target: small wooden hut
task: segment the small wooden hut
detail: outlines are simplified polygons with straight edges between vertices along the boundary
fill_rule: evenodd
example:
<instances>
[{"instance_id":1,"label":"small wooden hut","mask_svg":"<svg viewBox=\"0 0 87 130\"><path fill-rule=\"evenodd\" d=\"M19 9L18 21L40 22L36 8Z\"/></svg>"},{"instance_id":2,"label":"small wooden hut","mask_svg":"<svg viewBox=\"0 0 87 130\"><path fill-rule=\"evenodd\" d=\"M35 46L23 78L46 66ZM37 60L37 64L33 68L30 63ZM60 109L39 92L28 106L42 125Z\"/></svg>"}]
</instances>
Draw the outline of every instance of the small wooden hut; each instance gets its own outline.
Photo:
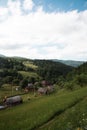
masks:
<instances>
[{"instance_id":1,"label":"small wooden hut","mask_svg":"<svg viewBox=\"0 0 87 130\"><path fill-rule=\"evenodd\" d=\"M5 105L10 106L19 104L23 102L22 97L18 95L18 96L9 97L5 99Z\"/></svg>"}]
</instances>

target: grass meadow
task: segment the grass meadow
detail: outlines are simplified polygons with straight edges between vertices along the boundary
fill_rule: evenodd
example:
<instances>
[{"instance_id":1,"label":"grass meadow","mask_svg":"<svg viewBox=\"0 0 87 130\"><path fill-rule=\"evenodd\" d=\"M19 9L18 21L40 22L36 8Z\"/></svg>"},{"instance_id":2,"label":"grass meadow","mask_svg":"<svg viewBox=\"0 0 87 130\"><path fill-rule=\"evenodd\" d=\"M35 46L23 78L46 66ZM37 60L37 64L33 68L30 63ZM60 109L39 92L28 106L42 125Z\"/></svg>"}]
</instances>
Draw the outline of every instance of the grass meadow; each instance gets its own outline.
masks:
<instances>
[{"instance_id":1,"label":"grass meadow","mask_svg":"<svg viewBox=\"0 0 87 130\"><path fill-rule=\"evenodd\" d=\"M24 61L24 65L27 67L29 67L35 70L39 67L35 65L31 62L27 62L29 61L25 62Z\"/></svg>"},{"instance_id":2,"label":"grass meadow","mask_svg":"<svg viewBox=\"0 0 87 130\"><path fill-rule=\"evenodd\" d=\"M30 72L20 71L18 72L24 76L22 77L39 77L37 73L33 72Z\"/></svg>"},{"instance_id":3,"label":"grass meadow","mask_svg":"<svg viewBox=\"0 0 87 130\"><path fill-rule=\"evenodd\" d=\"M56 117L52 120L51 120L47 123L43 125L41 125L43 126L37 129L40 130L87 130L87 97L85 98L80 102L78 103L74 106L68 109L61 114L57 116L54 116Z\"/></svg>"},{"instance_id":4,"label":"grass meadow","mask_svg":"<svg viewBox=\"0 0 87 130\"><path fill-rule=\"evenodd\" d=\"M73 129L72 129L67 126L69 122L71 123L72 118L73 118L72 126L75 128L78 128L74 126L74 119L78 112L78 115L83 114L85 114L85 110L87 103L85 105L85 100L87 100L86 95L87 97L87 89L86 87L70 92L72 91L67 91L57 92L53 94L46 96L41 96L32 98L32 96L30 101L27 100L27 96L29 95L23 95L24 100L23 104L5 109L0 111L0 130L33 130L37 129L37 130L41 129L45 130L58 130L56 129L65 130L75 130ZM84 106L84 111L83 109L80 113L79 107L83 105L81 105L79 106L80 101ZM74 111L74 105L75 107L75 114ZM50 122L50 121L52 121L51 125ZM85 99L84 101L82 100ZM47 124L46 126L44 125ZM77 103L77 107L76 105ZM80 127L79 125L78 127Z\"/></svg>"}]
</instances>

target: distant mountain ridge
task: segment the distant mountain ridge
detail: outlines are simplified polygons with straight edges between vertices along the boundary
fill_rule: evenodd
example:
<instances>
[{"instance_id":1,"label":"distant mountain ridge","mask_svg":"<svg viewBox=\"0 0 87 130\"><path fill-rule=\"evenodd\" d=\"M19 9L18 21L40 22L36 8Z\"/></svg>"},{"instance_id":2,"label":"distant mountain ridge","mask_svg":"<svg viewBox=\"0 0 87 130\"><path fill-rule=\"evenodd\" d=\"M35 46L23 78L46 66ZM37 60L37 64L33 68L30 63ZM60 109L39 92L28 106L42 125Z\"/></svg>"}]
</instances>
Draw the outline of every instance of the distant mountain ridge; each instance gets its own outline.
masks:
<instances>
[{"instance_id":1,"label":"distant mountain ridge","mask_svg":"<svg viewBox=\"0 0 87 130\"><path fill-rule=\"evenodd\" d=\"M0 54L0 57L7 57L4 55Z\"/></svg>"},{"instance_id":2,"label":"distant mountain ridge","mask_svg":"<svg viewBox=\"0 0 87 130\"><path fill-rule=\"evenodd\" d=\"M85 61L81 61L69 60L64 60L52 59L51 61L63 63L63 64L74 67L77 67L83 64L84 62L85 64ZM29 59L27 58L26 58L18 56L13 56L9 58L15 58L20 60L21 58L21 60L24 59ZM0 57L7 57L7 56L0 54ZM31 60L30 58L29 60ZM38 59L37 58L37 60L38 60Z\"/></svg>"},{"instance_id":3,"label":"distant mountain ridge","mask_svg":"<svg viewBox=\"0 0 87 130\"><path fill-rule=\"evenodd\" d=\"M53 59L53 61L58 62L60 62L66 65L68 65L73 67L77 67L83 64L84 63L86 63L84 61L80 61L68 60L61 60Z\"/></svg>"}]
</instances>

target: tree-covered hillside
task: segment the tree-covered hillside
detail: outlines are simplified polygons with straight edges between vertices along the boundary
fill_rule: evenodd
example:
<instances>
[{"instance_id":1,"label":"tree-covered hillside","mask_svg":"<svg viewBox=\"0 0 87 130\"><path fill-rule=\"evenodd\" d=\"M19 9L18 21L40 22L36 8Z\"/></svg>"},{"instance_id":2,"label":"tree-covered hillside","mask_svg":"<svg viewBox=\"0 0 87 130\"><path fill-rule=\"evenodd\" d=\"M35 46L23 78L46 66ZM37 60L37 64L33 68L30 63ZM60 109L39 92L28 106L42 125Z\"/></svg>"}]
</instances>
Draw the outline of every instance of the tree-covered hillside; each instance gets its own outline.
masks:
<instances>
[{"instance_id":1,"label":"tree-covered hillside","mask_svg":"<svg viewBox=\"0 0 87 130\"><path fill-rule=\"evenodd\" d=\"M73 67L71 67L59 62L54 62L50 60L34 60L34 62L33 60L34 64L38 66L37 73L46 80L50 81L54 83L55 81L56 83L60 75L61 76L65 77L66 76L68 72L72 71Z\"/></svg>"},{"instance_id":2,"label":"tree-covered hillside","mask_svg":"<svg viewBox=\"0 0 87 130\"><path fill-rule=\"evenodd\" d=\"M74 77L82 75L87 75L87 62L85 62L85 63L74 69L73 68L73 72L72 70L68 75L68 77L74 78Z\"/></svg>"},{"instance_id":3,"label":"tree-covered hillside","mask_svg":"<svg viewBox=\"0 0 87 130\"><path fill-rule=\"evenodd\" d=\"M50 82L51 83L56 83L59 77L61 76L65 77L67 74L69 72L74 68L63 64L59 62L56 62L48 60L32 60L23 58L11 57L13 58L5 57L0 57L0 83L1 85L7 83L11 84L20 85L22 83L24 84L24 88L28 83L29 82L34 82L32 83L39 82L42 80L45 80Z\"/></svg>"},{"instance_id":4,"label":"tree-covered hillside","mask_svg":"<svg viewBox=\"0 0 87 130\"><path fill-rule=\"evenodd\" d=\"M68 88L73 89L76 85L79 86L83 87L87 85L87 62L85 62L85 63L74 69L72 69L74 70L69 73L68 74L66 77L66 85L64 85Z\"/></svg>"},{"instance_id":5,"label":"tree-covered hillside","mask_svg":"<svg viewBox=\"0 0 87 130\"><path fill-rule=\"evenodd\" d=\"M24 70L25 66L23 65L22 61L17 61L17 60L13 58L9 58L3 57L5 58L1 57L0 58L0 69L9 69L20 70Z\"/></svg>"},{"instance_id":6,"label":"tree-covered hillside","mask_svg":"<svg viewBox=\"0 0 87 130\"><path fill-rule=\"evenodd\" d=\"M75 69L75 73L78 74L87 74L87 62L86 62L80 66L79 67Z\"/></svg>"}]
</instances>

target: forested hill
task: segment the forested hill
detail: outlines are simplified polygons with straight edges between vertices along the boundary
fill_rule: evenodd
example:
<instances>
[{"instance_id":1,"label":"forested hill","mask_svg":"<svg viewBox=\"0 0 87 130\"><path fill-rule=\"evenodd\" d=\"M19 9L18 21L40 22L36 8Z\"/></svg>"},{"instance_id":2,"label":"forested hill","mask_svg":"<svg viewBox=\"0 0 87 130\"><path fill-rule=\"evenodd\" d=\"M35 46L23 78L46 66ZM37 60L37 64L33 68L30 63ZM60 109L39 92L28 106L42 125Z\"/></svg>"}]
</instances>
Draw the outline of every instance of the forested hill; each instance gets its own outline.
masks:
<instances>
[{"instance_id":1,"label":"forested hill","mask_svg":"<svg viewBox=\"0 0 87 130\"><path fill-rule=\"evenodd\" d=\"M59 62L56 62L48 60L31 60L24 58L18 58L0 57L0 84L2 85L4 83L8 83L18 85L23 81L32 82L37 82L42 80L46 80L51 82L52 83L56 83L59 77L61 76L65 77L71 70L72 72L73 67L69 66L66 65Z\"/></svg>"},{"instance_id":2,"label":"forested hill","mask_svg":"<svg viewBox=\"0 0 87 130\"><path fill-rule=\"evenodd\" d=\"M87 74L87 62L85 62L85 63L81 65L77 68L75 69L75 73L78 74Z\"/></svg>"},{"instance_id":3,"label":"forested hill","mask_svg":"<svg viewBox=\"0 0 87 130\"><path fill-rule=\"evenodd\" d=\"M22 61L17 61L17 60L13 58L1 57L0 58L0 69L10 69L19 70L23 70L25 66L23 65Z\"/></svg>"},{"instance_id":4,"label":"forested hill","mask_svg":"<svg viewBox=\"0 0 87 130\"><path fill-rule=\"evenodd\" d=\"M54 62L50 60L35 60L33 61L36 66L38 66L38 68L37 73L42 77L45 79L53 81L57 81L58 77L61 76L66 76L66 74L70 72L71 70L72 72L73 67L65 65L65 64L58 62Z\"/></svg>"},{"instance_id":5,"label":"forested hill","mask_svg":"<svg viewBox=\"0 0 87 130\"><path fill-rule=\"evenodd\" d=\"M72 70L68 75L72 75L69 77L76 77L78 75L87 75L87 62L84 63L78 67L74 69L73 68L73 72Z\"/></svg>"},{"instance_id":6,"label":"forested hill","mask_svg":"<svg viewBox=\"0 0 87 130\"><path fill-rule=\"evenodd\" d=\"M54 59L50 59L51 61L63 63L63 64L74 67L77 67L83 64L85 61L81 61L69 60L64 60ZM28 58L25 58L17 56L12 56L14 57L10 57L15 59L18 60L22 60L22 61ZM4 55L0 54L0 57L7 57Z\"/></svg>"},{"instance_id":7,"label":"forested hill","mask_svg":"<svg viewBox=\"0 0 87 130\"><path fill-rule=\"evenodd\" d=\"M72 71L69 73L68 74L66 77L67 77L67 80L69 85L68 86L72 88L72 87L76 86L74 85L76 84L82 87L87 85L87 62L84 63L77 68L76 68Z\"/></svg>"}]
</instances>

